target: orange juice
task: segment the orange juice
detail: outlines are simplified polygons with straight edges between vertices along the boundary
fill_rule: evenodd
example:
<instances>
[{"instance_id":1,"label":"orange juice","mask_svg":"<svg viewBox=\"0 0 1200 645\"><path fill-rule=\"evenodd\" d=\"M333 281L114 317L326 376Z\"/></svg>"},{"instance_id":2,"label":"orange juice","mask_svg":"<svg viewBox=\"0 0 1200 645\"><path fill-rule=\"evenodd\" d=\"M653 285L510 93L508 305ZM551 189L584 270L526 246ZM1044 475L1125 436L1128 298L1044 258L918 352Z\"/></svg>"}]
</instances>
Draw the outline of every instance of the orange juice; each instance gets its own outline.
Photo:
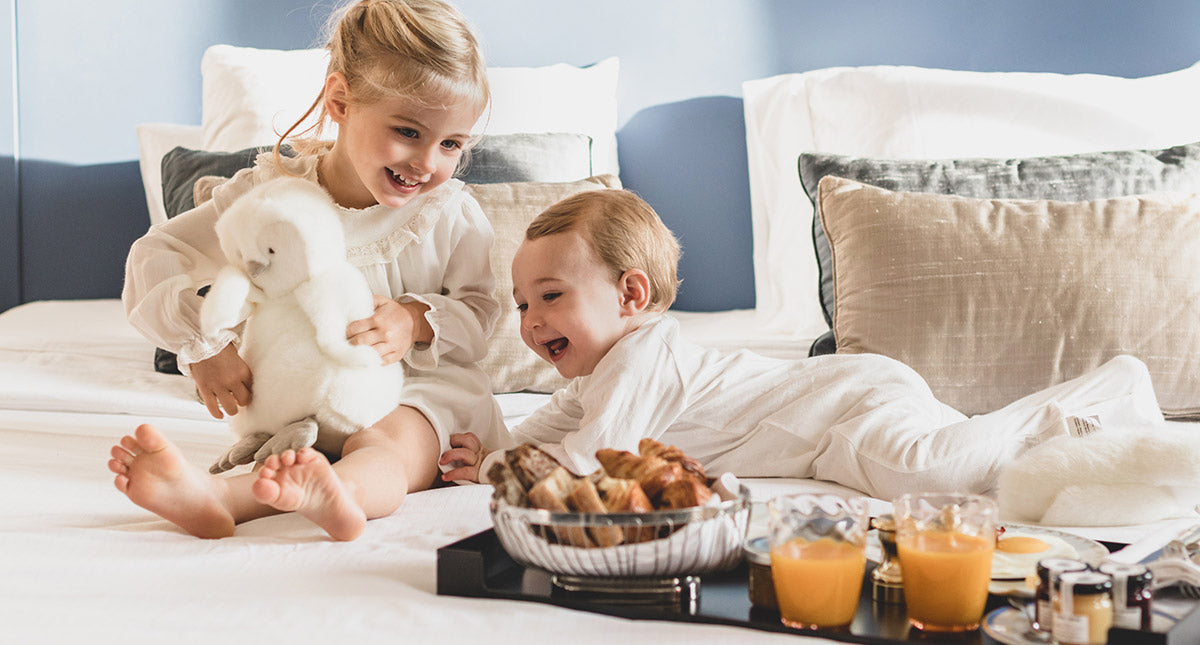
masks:
<instances>
[{"instance_id":1,"label":"orange juice","mask_svg":"<svg viewBox=\"0 0 1200 645\"><path fill-rule=\"evenodd\" d=\"M824 537L811 542L796 537L771 549L771 566L778 606L784 623L792 627L808 629L848 625L854 619L863 582L865 562L864 546Z\"/></svg>"},{"instance_id":2,"label":"orange juice","mask_svg":"<svg viewBox=\"0 0 1200 645\"><path fill-rule=\"evenodd\" d=\"M970 535L955 531L926 531L900 537L897 542L902 574L905 599L909 619L917 628L933 631L965 631L977 628L982 616L988 594L994 539Z\"/></svg>"}]
</instances>

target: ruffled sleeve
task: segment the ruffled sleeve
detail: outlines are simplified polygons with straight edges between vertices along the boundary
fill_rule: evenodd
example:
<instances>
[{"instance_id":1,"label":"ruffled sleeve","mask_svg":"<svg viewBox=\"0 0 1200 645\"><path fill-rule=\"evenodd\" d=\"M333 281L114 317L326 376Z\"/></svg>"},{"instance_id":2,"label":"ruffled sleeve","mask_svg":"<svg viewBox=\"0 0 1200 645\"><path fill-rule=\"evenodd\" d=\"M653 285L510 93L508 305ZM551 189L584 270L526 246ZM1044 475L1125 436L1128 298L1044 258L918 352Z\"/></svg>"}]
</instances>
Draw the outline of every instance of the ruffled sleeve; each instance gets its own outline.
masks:
<instances>
[{"instance_id":1,"label":"ruffled sleeve","mask_svg":"<svg viewBox=\"0 0 1200 645\"><path fill-rule=\"evenodd\" d=\"M199 313L203 298L198 291L211 283L225 260L219 246L214 227L224 206L249 190L255 183L252 169L245 169L215 189L213 199L174 218L153 227L133 244L127 259L122 299L129 322L141 333L159 346L177 353L181 368L213 356L236 338L236 333L226 330L215 336L207 337L200 332Z\"/></svg>"},{"instance_id":2,"label":"ruffled sleeve","mask_svg":"<svg viewBox=\"0 0 1200 645\"><path fill-rule=\"evenodd\" d=\"M499 305L494 297L495 279L491 269L490 256L494 235L490 224L475 200L466 193L459 191L445 203L445 216L453 223L442 230L432 231L433 243L444 250L444 266L440 291L423 293L408 291L396 298L400 302L421 302L429 307L426 318L434 332L432 343L414 346L404 359L411 367L419 369L435 369L443 359L459 364L476 363L487 354L487 343L499 315Z\"/></svg>"}]
</instances>

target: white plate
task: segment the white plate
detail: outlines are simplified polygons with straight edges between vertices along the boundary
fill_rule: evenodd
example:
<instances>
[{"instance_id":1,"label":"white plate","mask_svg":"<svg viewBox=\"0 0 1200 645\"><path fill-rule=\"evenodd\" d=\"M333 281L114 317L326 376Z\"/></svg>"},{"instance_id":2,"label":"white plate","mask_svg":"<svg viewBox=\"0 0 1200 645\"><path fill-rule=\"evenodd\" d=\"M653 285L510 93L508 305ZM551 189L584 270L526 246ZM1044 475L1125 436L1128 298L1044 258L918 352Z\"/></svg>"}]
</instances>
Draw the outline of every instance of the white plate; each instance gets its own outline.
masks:
<instances>
[{"instance_id":1,"label":"white plate","mask_svg":"<svg viewBox=\"0 0 1200 645\"><path fill-rule=\"evenodd\" d=\"M1001 607L990 612L984 619L982 627L984 632L993 639L1004 645L1047 645L1051 642L1048 634L1033 630L1029 618L1024 612L1012 607ZM1167 633L1178 620L1174 617L1155 610L1152 614L1151 632Z\"/></svg>"},{"instance_id":2,"label":"white plate","mask_svg":"<svg viewBox=\"0 0 1200 645\"><path fill-rule=\"evenodd\" d=\"M1108 549L1100 542L1084 537L1064 532L1031 525L1015 524L1006 524L1004 527L1033 536L1046 535L1060 538L1076 550L1078 559L1095 567L1109 555ZM1027 586L1025 580L992 580L989 585L989 593L997 595L1009 595L1021 597L1033 597L1035 590ZM1030 571L1031 575L1037 572Z\"/></svg>"}]
</instances>

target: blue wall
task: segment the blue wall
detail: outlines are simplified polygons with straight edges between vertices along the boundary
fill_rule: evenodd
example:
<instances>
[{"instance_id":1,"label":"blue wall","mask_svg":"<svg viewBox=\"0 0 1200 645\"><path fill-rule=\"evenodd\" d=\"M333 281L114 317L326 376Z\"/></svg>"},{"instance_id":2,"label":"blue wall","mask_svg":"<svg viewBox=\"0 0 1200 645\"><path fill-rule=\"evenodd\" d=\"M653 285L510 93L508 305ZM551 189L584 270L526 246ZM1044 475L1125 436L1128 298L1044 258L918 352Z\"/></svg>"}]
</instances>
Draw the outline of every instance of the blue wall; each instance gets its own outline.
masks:
<instances>
[{"instance_id":1,"label":"blue wall","mask_svg":"<svg viewBox=\"0 0 1200 645\"><path fill-rule=\"evenodd\" d=\"M1132 77L1171 71L1200 61L1200 4L1190 0L848 0L612 0L601 4L552 0L458 0L458 4L481 32L490 65L533 66L561 62L583 65L614 55L621 58L619 151L623 182L650 201L683 241L681 309L714 310L754 306L747 169L741 81L835 65L905 64L982 71L1090 72ZM137 163L136 124L145 122L199 123L200 57L206 46L222 42L256 47L293 48L313 46L329 0L297 0L0 0L0 311L22 301L51 298L112 297L119 295L125 251L148 223ZM12 53L14 36L18 87L14 98Z\"/></svg>"}]
</instances>

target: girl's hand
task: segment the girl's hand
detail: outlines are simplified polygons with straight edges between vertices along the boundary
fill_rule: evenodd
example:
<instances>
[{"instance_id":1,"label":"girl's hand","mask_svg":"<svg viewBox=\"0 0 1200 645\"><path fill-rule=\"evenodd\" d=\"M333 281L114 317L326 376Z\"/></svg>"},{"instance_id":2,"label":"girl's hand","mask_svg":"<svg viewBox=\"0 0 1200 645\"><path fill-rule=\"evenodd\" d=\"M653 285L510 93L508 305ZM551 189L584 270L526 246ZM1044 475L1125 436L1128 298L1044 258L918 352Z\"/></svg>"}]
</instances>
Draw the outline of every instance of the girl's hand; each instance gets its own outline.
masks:
<instances>
[{"instance_id":1,"label":"girl's hand","mask_svg":"<svg viewBox=\"0 0 1200 645\"><path fill-rule=\"evenodd\" d=\"M347 326L346 334L350 344L367 346L376 349L385 365L400 361L414 344L420 342L430 343L433 338L433 330L424 316L430 307L419 302L399 303L387 297L374 295L375 310L372 316L351 323Z\"/></svg>"},{"instance_id":2,"label":"girl's hand","mask_svg":"<svg viewBox=\"0 0 1200 645\"><path fill-rule=\"evenodd\" d=\"M251 401L252 375L249 367L238 353L234 344L230 343L216 355L188 366L190 374L196 384L199 395L212 416L217 419L223 419L222 408L230 415L236 415L240 408L249 405Z\"/></svg>"},{"instance_id":3,"label":"girl's hand","mask_svg":"<svg viewBox=\"0 0 1200 645\"><path fill-rule=\"evenodd\" d=\"M439 461L439 465L454 465L454 469L443 473L442 479L447 482L461 480L479 483L479 467L484 458L484 454L481 444L475 434L469 433L450 434L449 441L452 448L443 453Z\"/></svg>"}]
</instances>

